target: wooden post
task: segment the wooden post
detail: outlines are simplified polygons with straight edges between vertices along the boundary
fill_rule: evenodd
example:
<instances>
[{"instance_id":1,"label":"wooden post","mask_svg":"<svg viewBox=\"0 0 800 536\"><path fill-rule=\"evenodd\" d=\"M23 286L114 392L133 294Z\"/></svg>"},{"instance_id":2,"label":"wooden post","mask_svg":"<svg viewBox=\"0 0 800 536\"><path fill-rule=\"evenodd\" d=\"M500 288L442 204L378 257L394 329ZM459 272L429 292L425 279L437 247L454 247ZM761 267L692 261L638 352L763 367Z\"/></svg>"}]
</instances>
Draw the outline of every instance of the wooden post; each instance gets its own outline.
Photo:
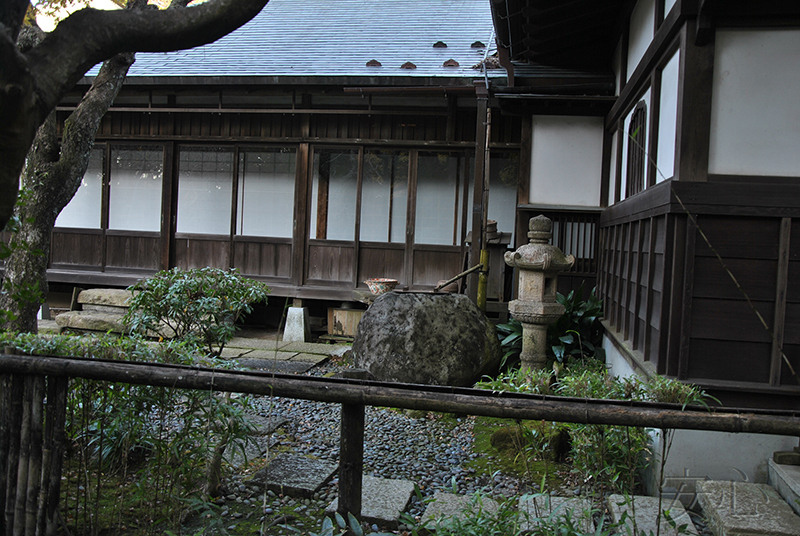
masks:
<instances>
[{"instance_id":1,"label":"wooden post","mask_svg":"<svg viewBox=\"0 0 800 536\"><path fill-rule=\"evenodd\" d=\"M363 452L365 413L365 407L363 403L355 404L342 404L340 440L339 489L338 506L337 510L346 520L348 511L360 521L361 515ZM367 375L366 369L351 369L344 372L344 377L350 379L366 379Z\"/></svg>"}]
</instances>

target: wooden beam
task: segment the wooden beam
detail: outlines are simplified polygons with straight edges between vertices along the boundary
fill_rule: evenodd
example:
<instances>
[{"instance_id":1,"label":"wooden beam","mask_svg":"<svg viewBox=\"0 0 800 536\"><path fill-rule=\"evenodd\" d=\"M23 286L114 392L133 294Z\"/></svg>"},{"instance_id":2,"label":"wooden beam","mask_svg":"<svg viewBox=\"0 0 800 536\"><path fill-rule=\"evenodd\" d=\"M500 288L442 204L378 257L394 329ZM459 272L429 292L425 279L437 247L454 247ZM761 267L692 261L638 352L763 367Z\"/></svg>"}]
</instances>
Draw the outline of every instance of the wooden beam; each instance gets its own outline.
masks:
<instances>
[{"instance_id":1,"label":"wooden beam","mask_svg":"<svg viewBox=\"0 0 800 536\"><path fill-rule=\"evenodd\" d=\"M695 220L687 217L685 240L685 249L683 271L683 285L680 297L681 310L679 323L680 335L680 341L678 351L678 365L677 375L678 379L686 379L688 375L691 338L692 315L694 284L694 267L697 227Z\"/></svg>"},{"instance_id":2,"label":"wooden beam","mask_svg":"<svg viewBox=\"0 0 800 536\"><path fill-rule=\"evenodd\" d=\"M296 286L302 285L305 272L305 263L308 234L309 195L311 179L311 160L310 147L308 143L302 143L298 145L296 156L295 191L294 208L294 223L292 235L291 274L291 283Z\"/></svg>"},{"instance_id":3,"label":"wooden beam","mask_svg":"<svg viewBox=\"0 0 800 536\"><path fill-rule=\"evenodd\" d=\"M472 266L479 263L481 249L483 245L481 242L484 216L483 211L485 161L487 145L489 141L487 137L487 120L489 95L488 90L483 81L476 83L477 102L475 156L475 165L472 213L472 240L470 246L468 264ZM467 280L467 295L473 302L477 302L478 286L478 274L471 274Z\"/></svg>"},{"instance_id":4,"label":"wooden beam","mask_svg":"<svg viewBox=\"0 0 800 536\"><path fill-rule=\"evenodd\" d=\"M676 131L675 177L680 181L707 182L709 158L709 145L711 126L711 114L714 58L715 46L713 39L709 39L709 43L701 48L695 44L695 35L697 31L697 20L690 20L682 29L680 36L681 50L679 67L678 112Z\"/></svg>"},{"instance_id":5,"label":"wooden beam","mask_svg":"<svg viewBox=\"0 0 800 536\"><path fill-rule=\"evenodd\" d=\"M766 411L701 407L645 402L587 399L513 393L446 386L437 386L302 376L249 371L236 371L163 364L61 357L0 355L0 373L77 377L96 380L185 389L194 389L256 394L344 404L356 404L515 419L649 427L653 428L688 429L800 436L800 413L791 411Z\"/></svg>"},{"instance_id":6,"label":"wooden beam","mask_svg":"<svg viewBox=\"0 0 800 536\"><path fill-rule=\"evenodd\" d=\"M770 374L770 385L779 386L781 382L781 374L783 363L782 359L785 327L790 251L792 218L783 217L780 222L779 247L777 262L776 291L772 331L772 340Z\"/></svg>"}]
</instances>

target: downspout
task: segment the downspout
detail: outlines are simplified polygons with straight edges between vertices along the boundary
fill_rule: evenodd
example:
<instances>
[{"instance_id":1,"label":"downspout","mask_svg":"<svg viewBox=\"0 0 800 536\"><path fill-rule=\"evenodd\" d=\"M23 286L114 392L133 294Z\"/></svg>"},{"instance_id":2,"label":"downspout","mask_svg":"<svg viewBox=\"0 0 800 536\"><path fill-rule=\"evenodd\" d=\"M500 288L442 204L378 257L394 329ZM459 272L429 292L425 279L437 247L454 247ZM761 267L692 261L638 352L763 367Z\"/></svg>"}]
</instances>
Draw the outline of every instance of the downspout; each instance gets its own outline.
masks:
<instances>
[{"instance_id":1,"label":"downspout","mask_svg":"<svg viewBox=\"0 0 800 536\"><path fill-rule=\"evenodd\" d=\"M505 68L507 75L507 88L515 87L515 73L513 64L511 63L509 50L506 48L498 44L498 60L501 67Z\"/></svg>"}]
</instances>

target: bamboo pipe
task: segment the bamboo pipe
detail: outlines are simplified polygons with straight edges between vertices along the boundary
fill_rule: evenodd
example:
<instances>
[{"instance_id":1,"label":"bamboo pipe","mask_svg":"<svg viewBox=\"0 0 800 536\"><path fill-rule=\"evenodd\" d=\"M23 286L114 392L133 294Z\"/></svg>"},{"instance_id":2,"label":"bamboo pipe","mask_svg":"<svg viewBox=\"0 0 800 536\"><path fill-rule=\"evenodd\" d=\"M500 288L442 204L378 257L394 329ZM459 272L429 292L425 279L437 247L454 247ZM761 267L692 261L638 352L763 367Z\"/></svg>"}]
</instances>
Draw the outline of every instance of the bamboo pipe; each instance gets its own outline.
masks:
<instances>
[{"instance_id":1,"label":"bamboo pipe","mask_svg":"<svg viewBox=\"0 0 800 536\"><path fill-rule=\"evenodd\" d=\"M777 435L800 436L800 412L691 407L683 408L679 405L643 402L585 399L494 392L476 389L309 377L281 374L217 370L173 365L71 358L0 355L0 372L77 377L98 380L178 388L226 391L312 400L324 402L356 404L486 416L502 418L676 429L692 429L738 433L745 432Z\"/></svg>"}]
</instances>

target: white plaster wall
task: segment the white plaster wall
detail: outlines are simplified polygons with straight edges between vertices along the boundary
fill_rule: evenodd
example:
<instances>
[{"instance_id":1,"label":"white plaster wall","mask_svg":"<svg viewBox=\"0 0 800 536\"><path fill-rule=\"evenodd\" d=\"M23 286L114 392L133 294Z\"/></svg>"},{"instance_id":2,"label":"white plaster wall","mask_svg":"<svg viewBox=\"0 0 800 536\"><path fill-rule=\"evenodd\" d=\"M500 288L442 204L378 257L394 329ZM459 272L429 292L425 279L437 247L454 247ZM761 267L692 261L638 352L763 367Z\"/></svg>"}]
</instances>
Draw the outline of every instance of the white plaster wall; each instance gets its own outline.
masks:
<instances>
[{"instance_id":1,"label":"white plaster wall","mask_svg":"<svg viewBox=\"0 0 800 536\"><path fill-rule=\"evenodd\" d=\"M621 169L620 200L625 198L627 174L627 156L630 139L628 135L628 131L635 104L643 100L647 106L647 112L646 125L650 125L650 116L652 112L651 107L651 91L649 88L640 99L636 101L631 109L625 118L623 127L622 152L622 158L620 163ZM645 144L649 143L651 134L648 128Z\"/></svg>"},{"instance_id":2,"label":"white plaster wall","mask_svg":"<svg viewBox=\"0 0 800 536\"><path fill-rule=\"evenodd\" d=\"M659 105L658 146L656 162L657 167L656 176L656 182L660 182L674 176L674 167L676 136L679 67L680 54L679 50L665 66L662 71L661 92Z\"/></svg>"},{"instance_id":3,"label":"white plaster wall","mask_svg":"<svg viewBox=\"0 0 800 536\"><path fill-rule=\"evenodd\" d=\"M766 483L768 475L768 461L775 451L790 451L798 444L797 437L777 436L763 434L714 432L694 430L676 430L667 455L667 461L664 469L665 477L664 486L665 490L674 490L685 505L690 505L696 498L694 491L696 482L700 480L714 480L743 482ZM655 460L660 460L662 439L660 433L653 436L653 451L656 455ZM647 491L653 494L657 489L656 469Z\"/></svg>"},{"instance_id":4,"label":"white plaster wall","mask_svg":"<svg viewBox=\"0 0 800 536\"><path fill-rule=\"evenodd\" d=\"M627 64L627 77L629 79L651 42L654 36L655 4L655 0L639 0L631 14Z\"/></svg>"},{"instance_id":5,"label":"white plaster wall","mask_svg":"<svg viewBox=\"0 0 800 536\"><path fill-rule=\"evenodd\" d=\"M530 203L540 204L584 206L598 207L600 202L600 188L602 173L603 119L591 117L534 116L532 120L532 153L530 187Z\"/></svg>"},{"instance_id":6,"label":"white plaster wall","mask_svg":"<svg viewBox=\"0 0 800 536\"><path fill-rule=\"evenodd\" d=\"M743 30L718 30L716 36L712 101L709 173L718 174L800 177L800 107L798 103L798 89L800 85L800 29Z\"/></svg>"},{"instance_id":7,"label":"white plaster wall","mask_svg":"<svg viewBox=\"0 0 800 536\"><path fill-rule=\"evenodd\" d=\"M695 485L698 480L741 481L767 483L767 464L774 451L790 450L797 445L797 438L793 437L743 433L739 434L691 430L677 430L674 434L665 465L665 490L673 490L684 505L689 506L696 500ZM628 377L637 374L633 366L617 349L607 336L603 341L609 373L615 376ZM662 441L660 432L651 433L654 458L646 483L649 494L655 495L658 483L658 471Z\"/></svg>"}]
</instances>

